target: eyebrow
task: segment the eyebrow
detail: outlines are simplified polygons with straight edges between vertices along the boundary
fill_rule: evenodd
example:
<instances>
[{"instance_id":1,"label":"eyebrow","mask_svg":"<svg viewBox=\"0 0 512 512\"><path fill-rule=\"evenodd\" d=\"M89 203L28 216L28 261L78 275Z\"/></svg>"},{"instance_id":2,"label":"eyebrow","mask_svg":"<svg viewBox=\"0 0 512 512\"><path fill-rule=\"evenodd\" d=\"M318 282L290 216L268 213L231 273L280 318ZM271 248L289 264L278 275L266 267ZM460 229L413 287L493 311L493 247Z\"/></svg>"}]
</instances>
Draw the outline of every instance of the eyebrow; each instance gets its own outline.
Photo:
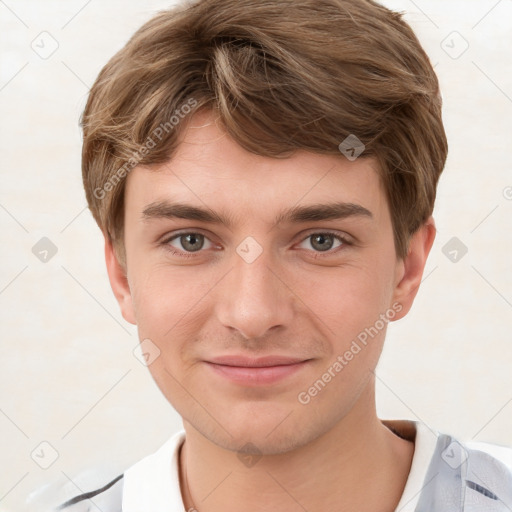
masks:
<instances>
[{"instance_id":1,"label":"eyebrow","mask_svg":"<svg viewBox=\"0 0 512 512\"><path fill-rule=\"evenodd\" d=\"M298 223L310 221L314 222L330 220L338 220L350 217L360 217L373 218L372 212L359 204L341 202L324 204L315 204L307 206L296 206L280 212L274 221L274 225L285 223ZM142 213L142 221L147 222L156 219L183 219L199 221L204 223L221 224L230 228L234 225L234 220L232 216L221 214L207 208L203 208L183 203L173 203L166 201L156 201L145 207Z\"/></svg>"}]
</instances>

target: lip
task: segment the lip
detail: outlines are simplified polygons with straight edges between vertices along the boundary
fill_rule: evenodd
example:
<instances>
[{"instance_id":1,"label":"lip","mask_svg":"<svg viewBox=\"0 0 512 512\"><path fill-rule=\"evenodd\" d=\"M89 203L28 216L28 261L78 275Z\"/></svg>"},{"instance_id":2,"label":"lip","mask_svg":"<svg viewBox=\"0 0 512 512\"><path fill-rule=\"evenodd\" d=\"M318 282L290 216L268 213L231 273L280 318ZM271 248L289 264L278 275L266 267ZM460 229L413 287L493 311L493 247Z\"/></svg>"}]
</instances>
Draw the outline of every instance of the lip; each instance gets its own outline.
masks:
<instances>
[{"instance_id":1,"label":"lip","mask_svg":"<svg viewBox=\"0 0 512 512\"><path fill-rule=\"evenodd\" d=\"M206 361L215 364L228 366L257 368L286 365L290 365L306 361L302 358L277 355L272 355L256 358L252 358L241 355L227 355L220 357L212 358Z\"/></svg>"},{"instance_id":2,"label":"lip","mask_svg":"<svg viewBox=\"0 0 512 512\"><path fill-rule=\"evenodd\" d=\"M312 360L285 356L269 356L257 358L249 358L245 356L231 355L211 359L205 362L216 374L229 380L236 383L248 386L259 385L266 385L278 382L294 374L307 365Z\"/></svg>"}]
</instances>

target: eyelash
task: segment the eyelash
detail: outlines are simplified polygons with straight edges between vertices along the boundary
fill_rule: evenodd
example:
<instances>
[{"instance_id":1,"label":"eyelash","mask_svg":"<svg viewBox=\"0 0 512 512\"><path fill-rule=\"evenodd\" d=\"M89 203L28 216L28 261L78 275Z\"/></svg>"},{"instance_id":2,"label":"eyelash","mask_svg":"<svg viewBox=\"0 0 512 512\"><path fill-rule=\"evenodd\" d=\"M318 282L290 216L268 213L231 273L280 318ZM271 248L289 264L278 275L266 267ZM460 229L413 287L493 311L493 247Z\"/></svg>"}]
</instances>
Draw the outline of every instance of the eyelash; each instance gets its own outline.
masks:
<instances>
[{"instance_id":1,"label":"eyelash","mask_svg":"<svg viewBox=\"0 0 512 512\"><path fill-rule=\"evenodd\" d=\"M178 251L169 245L170 242L185 235L194 235L198 234L203 236L209 240L207 236L199 231L190 231L188 232L180 232L164 239L160 244L161 245L174 256L176 256L187 259L194 257L199 253L204 252L202 249L195 252ZM345 246L354 245L346 238L337 233L329 231L320 231L311 233L301 240L302 243L309 238L313 237L315 235L326 235L331 236L343 244L335 249L331 249L324 252L318 251L314 252L314 258L328 257L336 253Z\"/></svg>"}]
</instances>

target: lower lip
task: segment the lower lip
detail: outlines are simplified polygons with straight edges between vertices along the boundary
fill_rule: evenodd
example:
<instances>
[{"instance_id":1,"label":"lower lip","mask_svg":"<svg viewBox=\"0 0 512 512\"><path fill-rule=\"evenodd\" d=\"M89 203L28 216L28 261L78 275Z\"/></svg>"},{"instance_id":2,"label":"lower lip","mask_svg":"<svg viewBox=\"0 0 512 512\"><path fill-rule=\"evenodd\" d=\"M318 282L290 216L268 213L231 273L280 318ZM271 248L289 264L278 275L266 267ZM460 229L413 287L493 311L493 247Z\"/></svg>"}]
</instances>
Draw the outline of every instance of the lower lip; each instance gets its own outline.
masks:
<instances>
[{"instance_id":1,"label":"lower lip","mask_svg":"<svg viewBox=\"0 0 512 512\"><path fill-rule=\"evenodd\" d=\"M223 365L207 362L206 364L215 372L219 375L233 382L245 385L266 385L278 382L290 376L306 366L309 361L301 361L303 362L287 365L282 365L267 367L240 367Z\"/></svg>"}]
</instances>

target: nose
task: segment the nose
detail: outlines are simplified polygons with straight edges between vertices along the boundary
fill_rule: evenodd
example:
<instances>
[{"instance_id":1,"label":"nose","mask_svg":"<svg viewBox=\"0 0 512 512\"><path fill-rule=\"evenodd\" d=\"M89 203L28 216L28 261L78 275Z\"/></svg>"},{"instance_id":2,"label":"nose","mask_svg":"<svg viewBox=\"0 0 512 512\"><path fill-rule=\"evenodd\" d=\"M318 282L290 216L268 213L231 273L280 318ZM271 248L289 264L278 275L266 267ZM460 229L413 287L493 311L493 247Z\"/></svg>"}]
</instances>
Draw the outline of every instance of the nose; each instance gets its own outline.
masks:
<instances>
[{"instance_id":1,"label":"nose","mask_svg":"<svg viewBox=\"0 0 512 512\"><path fill-rule=\"evenodd\" d=\"M223 325L231 330L235 330L247 339L262 338L272 329L289 327L293 318L293 311L294 295L286 282L286 278L272 259L266 250L255 261L249 262L237 254L234 255L232 269L221 282L216 291L217 295L216 313L218 319Z\"/></svg>"}]
</instances>

